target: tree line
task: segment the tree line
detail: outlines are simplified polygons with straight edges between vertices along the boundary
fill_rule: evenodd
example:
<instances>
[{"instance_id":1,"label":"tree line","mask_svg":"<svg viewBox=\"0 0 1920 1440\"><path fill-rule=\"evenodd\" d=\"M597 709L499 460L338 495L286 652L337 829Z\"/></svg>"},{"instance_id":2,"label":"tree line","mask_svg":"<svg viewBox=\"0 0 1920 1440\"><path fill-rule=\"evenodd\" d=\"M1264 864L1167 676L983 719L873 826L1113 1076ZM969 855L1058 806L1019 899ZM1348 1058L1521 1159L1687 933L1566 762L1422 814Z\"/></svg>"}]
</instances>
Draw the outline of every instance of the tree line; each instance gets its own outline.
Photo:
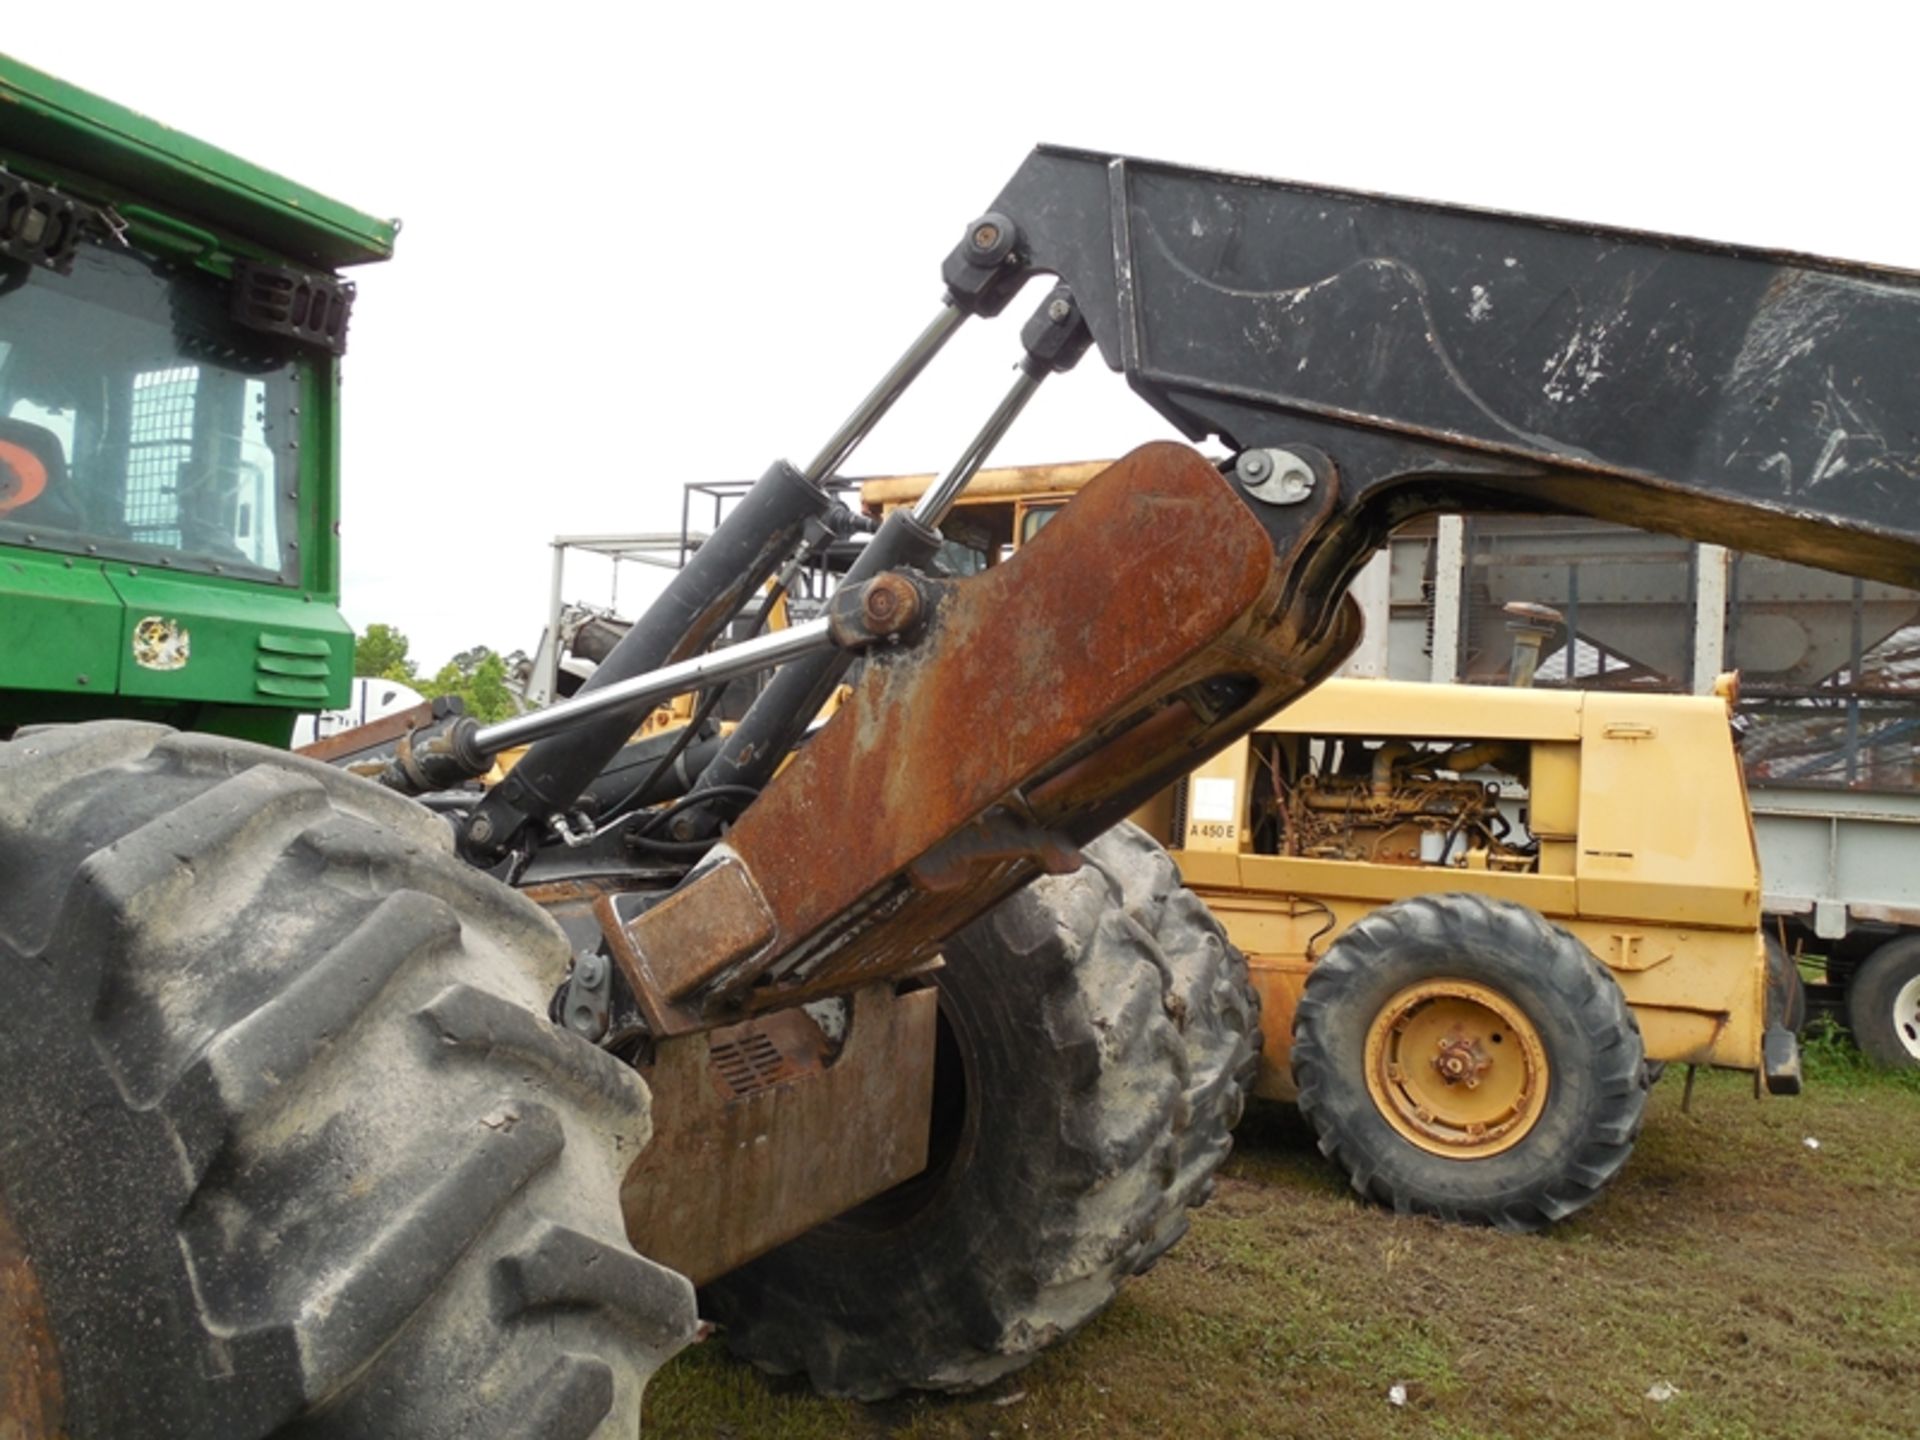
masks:
<instances>
[{"instance_id":1,"label":"tree line","mask_svg":"<svg viewBox=\"0 0 1920 1440\"><path fill-rule=\"evenodd\" d=\"M455 695L463 701L467 712L485 724L517 714L521 708L508 684L508 661L489 647L482 645L458 653L430 677L423 677L409 653L410 643L406 634L392 625L374 622L356 637L355 675L396 681L410 686L428 699Z\"/></svg>"}]
</instances>

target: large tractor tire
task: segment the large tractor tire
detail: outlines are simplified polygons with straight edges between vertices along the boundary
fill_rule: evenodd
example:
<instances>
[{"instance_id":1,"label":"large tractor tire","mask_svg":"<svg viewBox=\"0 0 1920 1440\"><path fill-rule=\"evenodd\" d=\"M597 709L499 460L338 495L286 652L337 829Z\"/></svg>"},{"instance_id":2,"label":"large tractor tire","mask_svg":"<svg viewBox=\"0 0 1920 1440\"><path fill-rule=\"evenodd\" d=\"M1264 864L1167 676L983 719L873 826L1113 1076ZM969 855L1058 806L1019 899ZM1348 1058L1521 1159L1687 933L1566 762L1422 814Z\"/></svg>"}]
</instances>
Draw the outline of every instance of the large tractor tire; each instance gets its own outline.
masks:
<instances>
[{"instance_id":1,"label":"large tractor tire","mask_svg":"<svg viewBox=\"0 0 1920 1440\"><path fill-rule=\"evenodd\" d=\"M8 1436L174 1440L634 1436L645 1378L688 1339L696 1323L690 1285L627 1247L618 1199L620 1176L650 1131L648 1090L630 1069L544 1021L545 1003L568 962L566 942L541 911L453 858L444 825L421 809L340 772L252 745L114 721L24 733L0 754L0 1428Z\"/></svg>"},{"instance_id":2,"label":"large tractor tire","mask_svg":"<svg viewBox=\"0 0 1920 1440\"><path fill-rule=\"evenodd\" d=\"M1570 1216L1592 1201L1626 1162L1641 1126L1648 1084L1639 1029L1616 981L1576 938L1524 907L1470 893L1411 898L1372 912L1339 938L1309 974L1295 1018L1293 1065L1300 1110L1318 1133L1320 1148L1346 1171L1356 1191L1398 1210L1519 1231L1536 1231Z\"/></svg>"},{"instance_id":3,"label":"large tractor tire","mask_svg":"<svg viewBox=\"0 0 1920 1440\"><path fill-rule=\"evenodd\" d=\"M1881 1064L1903 1068L1920 1067L1920 934L1891 939L1872 952L1852 973L1845 992L1849 1027L1861 1051Z\"/></svg>"},{"instance_id":4,"label":"large tractor tire","mask_svg":"<svg viewBox=\"0 0 1920 1440\"><path fill-rule=\"evenodd\" d=\"M736 1353L777 1374L806 1373L821 1392L873 1401L909 1388L969 1391L1012 1372L1104 1310L1126 1278L1147 1269L1185 1229L1187 1209L1208 1197L1255 1071L1259 1015L1244 961L1146 833L1125 824L1089 845L1078 873L1038 881L953 938L938 976L941 1021L930 1164L924 1174L707 1287L702 1301Z\"/></svg>"}]
</instances>

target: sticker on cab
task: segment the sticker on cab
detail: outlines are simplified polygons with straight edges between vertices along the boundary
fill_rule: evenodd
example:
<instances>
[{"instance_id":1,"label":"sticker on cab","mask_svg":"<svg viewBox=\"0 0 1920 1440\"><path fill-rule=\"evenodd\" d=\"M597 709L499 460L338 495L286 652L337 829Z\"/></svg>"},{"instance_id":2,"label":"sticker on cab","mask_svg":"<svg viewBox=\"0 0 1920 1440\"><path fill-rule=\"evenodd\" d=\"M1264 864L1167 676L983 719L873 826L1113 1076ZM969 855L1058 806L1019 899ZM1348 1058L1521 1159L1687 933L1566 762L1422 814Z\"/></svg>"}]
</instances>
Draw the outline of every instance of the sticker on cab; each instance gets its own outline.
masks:
<instances>
[{"instance_id":1,"label":"sticker on cab","mask_svg":"<svg viewBox=\"0 0 1920 1440\"><path fill-rule=\"evenodd\" d=\"M170 671L182 669L188 662L190 654L190 633L174 619L151 616L141 619L134 628L132 642L133 658L138 665L151 670Z\"/></svg>"}]
</instances>

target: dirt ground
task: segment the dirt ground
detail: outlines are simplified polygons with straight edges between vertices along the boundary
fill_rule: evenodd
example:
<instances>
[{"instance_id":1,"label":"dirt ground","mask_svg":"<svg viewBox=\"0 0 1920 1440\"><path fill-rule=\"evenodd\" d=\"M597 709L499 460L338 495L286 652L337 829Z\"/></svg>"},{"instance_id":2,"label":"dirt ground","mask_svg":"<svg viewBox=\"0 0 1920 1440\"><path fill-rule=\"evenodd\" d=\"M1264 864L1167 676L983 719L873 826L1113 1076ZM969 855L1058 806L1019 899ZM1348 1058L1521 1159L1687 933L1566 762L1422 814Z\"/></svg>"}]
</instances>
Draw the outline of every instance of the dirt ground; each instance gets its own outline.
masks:
<instances>
[{"instance_id":1,"label":"dirt ground","mask_svg":"<svg viewBox=\"0 0 1920 1440\"><path fill-rule=\"evenodd\" d=\"M1920 1080L1868 1070L1846 1045L1814 1042L1807 1095L1756 1102L1745 1076L1701 1075L1690 1115L1681 1113L1682 1075L1670 1074L1655 1091L1643 1139L1618 1183L1587 1213L1545 1237L1513 1237L1396 1216L1359 1203L1320 1156L1290 1106L1256 1106L1212 1202L1195 1216L1192 1233L1094 1324L1030 1368L978 1396L864 1406L820 1399L790 1382L768 1382L710 1342L663 1369L648 1392L648 1436L716 1440L756 1437L1234 1437L1335 1436L1478 1437L1907 1437L1920 1432L1909 1392L1920 1327Z\"/></svg>"}]
</instances>

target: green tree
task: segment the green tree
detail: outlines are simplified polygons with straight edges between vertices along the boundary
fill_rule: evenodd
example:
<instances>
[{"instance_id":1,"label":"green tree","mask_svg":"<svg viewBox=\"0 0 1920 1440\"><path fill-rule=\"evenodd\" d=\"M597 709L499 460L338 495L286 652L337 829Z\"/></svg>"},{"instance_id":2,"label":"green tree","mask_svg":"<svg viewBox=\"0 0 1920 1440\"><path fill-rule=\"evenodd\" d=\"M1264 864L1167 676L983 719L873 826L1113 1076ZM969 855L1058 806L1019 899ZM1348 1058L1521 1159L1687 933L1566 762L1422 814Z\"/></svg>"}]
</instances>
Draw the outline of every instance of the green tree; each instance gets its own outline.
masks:
<instances>
[{"instance_id":1,"label":"green tree","mask_svg":"<svg viewBox=\"0 0 1920 1440\"><path fill-rule=\"evenodd\" d=\"M462 652L449 661L429 680L414 682L426 697L457 696L462 700L467 712L483 723L492 723L518 713L519 707L507 685L506 660L488 647L480 646Z\"/></svg>"},{"instance_id":2,"label":"green tree","mask_svg":"<svg viewBox=\"0 0 1920 1440\"><path fill-rule=\"evenodd\" d=\"M365 631L356 638L355 661L355 675L391 680L414 685L419 684L416 663L409 656L410 643L407 636L395 627L377 622L368 625Z\"/></svg>"}]
</instances>

